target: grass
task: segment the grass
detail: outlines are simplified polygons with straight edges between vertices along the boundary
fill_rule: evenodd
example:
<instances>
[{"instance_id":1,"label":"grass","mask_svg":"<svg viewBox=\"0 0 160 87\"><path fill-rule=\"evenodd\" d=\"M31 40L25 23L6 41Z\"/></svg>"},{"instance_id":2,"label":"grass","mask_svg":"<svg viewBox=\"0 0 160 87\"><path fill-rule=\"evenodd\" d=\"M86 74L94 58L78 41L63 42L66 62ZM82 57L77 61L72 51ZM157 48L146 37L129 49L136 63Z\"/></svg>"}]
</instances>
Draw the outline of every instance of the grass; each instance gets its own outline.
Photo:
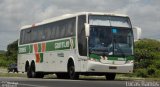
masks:
<instances>
[{"instance_id":1,"label":"grass","mask_svg":"<svg viewBox=\"0 0 160 87\"><path fill-rule=\"evenodd\" d=\"M26 74L20 73L0 73L0 77L26 77Z\"/></svg>"},{"instance_id":2,"label":"grass","mask_svg":"<svg viewBox=\"0 0 160 87\"><path fill-rule=\"evenodd\" d=\"M22 73L8 73L8 72L6 67L0 67L0 77L26 77L26 74Z\"/></svg>"}]
</instances>

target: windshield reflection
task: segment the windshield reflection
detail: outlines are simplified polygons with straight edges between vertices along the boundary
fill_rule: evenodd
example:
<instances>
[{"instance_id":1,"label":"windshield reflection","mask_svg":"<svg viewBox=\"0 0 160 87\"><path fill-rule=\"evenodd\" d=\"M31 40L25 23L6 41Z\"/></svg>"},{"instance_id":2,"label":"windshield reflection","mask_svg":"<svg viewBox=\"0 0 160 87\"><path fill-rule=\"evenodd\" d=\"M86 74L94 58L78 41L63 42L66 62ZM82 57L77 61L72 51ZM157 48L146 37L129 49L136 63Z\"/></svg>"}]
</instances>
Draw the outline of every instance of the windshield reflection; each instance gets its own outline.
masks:
<instances>
[{"instance_id":1,"label":"windshield reflection","mask_svg":"<svg viewBox=\"0 0 160 87\"><path fill-rule=\"evenodd\" d=\"M89 51L90 53L99 54L115 55L119 55L123 56L126 55L131 55L133 54L132 50L133 42L133 37L131 29L127 28L123 29L125 28L114 28L103 26L91 26L90 32L89 43Z\"/></svg>"}]
</instances>

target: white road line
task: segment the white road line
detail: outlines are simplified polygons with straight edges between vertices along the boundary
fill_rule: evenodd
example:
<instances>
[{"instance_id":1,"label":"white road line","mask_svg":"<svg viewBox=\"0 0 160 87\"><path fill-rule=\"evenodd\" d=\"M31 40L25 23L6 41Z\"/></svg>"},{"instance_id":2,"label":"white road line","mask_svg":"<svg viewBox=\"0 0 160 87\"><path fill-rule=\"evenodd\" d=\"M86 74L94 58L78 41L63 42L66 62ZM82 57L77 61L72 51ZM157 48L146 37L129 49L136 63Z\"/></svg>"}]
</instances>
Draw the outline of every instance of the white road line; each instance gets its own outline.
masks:
<instances>
[{"instance_id":1,"label":"white road line","mask_svg":"<svg viewBox=\"0 0 160 87\"><path fill-rule=\"evenodd\" d=\"M21 84L19 83L18 85L24 86L37 87L49 87L47 86L42 86L38 85L26 84Z\"/></svg>"}]
</instances>

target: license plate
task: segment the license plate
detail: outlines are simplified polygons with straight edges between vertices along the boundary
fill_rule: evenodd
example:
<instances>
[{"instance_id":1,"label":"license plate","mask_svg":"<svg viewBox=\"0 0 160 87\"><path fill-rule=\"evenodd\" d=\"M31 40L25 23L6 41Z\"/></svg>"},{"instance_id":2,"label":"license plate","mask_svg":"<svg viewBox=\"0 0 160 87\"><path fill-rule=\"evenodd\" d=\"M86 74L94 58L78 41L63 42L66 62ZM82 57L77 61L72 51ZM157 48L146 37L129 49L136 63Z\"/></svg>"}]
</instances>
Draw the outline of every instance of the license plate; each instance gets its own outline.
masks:
<instances>
[{"instance_id":1,"label":"license plate","mask_svg":"<svg viewBox=\"0 0 160 87\"><path fill-rule=\"evenodd\" d=\"M113 66L109 66L109 69L117 69L117 67Z\"/></svg>"}]
</instances>

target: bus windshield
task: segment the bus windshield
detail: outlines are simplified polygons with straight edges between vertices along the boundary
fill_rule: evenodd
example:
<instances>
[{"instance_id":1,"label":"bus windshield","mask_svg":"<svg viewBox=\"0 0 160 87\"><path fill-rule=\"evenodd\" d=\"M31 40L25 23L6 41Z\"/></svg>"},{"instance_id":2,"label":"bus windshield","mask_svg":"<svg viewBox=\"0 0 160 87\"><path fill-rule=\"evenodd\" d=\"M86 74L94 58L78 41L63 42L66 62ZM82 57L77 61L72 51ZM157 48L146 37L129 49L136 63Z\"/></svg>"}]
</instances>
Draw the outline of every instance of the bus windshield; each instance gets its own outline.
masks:
<instances>
[{"instance_id":1,"label":"bus windshield","mask_svg":"<svg viewBox=\"0 0 160 87\"><path fill-rule=\"evenodd\" d=\"M133 45L133 37L132 30L129 28L112 27L102 26L98 26L92 25L90 30L89 45L89 52L91 53L98 54L103 55L101 54L112 55L117 55L121 56L128 55L132 55L133 51L132 53L133 49L132 51Z\"/></svg>"}]
</instances>

